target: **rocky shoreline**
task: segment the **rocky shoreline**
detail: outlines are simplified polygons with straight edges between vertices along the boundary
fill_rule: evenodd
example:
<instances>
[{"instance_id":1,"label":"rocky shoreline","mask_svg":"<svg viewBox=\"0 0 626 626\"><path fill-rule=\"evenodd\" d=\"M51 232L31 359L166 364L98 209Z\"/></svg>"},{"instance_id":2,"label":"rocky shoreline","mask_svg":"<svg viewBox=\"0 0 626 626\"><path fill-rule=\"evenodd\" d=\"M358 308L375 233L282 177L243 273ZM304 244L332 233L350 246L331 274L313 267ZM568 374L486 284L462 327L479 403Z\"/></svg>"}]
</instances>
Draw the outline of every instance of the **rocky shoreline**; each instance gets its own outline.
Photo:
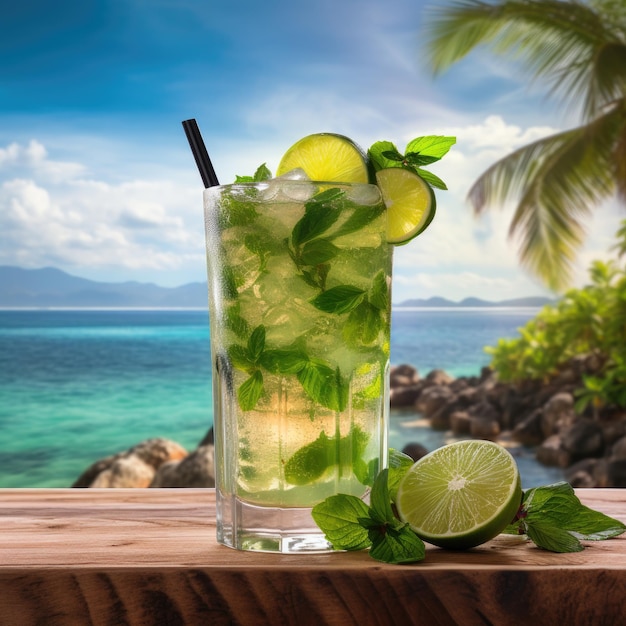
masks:
<instances>
[{"instance_id":1,"label":"rocky shoreline","mask_svg":"<svg viewBox=\"0 0 626 626\"><path fill-rule=\"evenodd\" d=\"M582 376L594 371L593 358L575 358L550 381L528 381L518 384L500 382L490 368L483 368L479 376L454 378L440 370L433 370L422 378L412 365L400 365L392 368L390 376L390 404L392 408L413 408L428 420L433 429L451 431L454 436L495 440L511 440L536 449L537 461L545 465L563 468L567 481L575 487L626 487L626 410L612 409L578 415L574 410L575 390L581 387ZM215 487L213 434L210 430L196 449L189 452L173 441L158 438L145 441L123 452L99 460L86 469L72 486L79 488L135 487L146 488ZM417 459L428 451L417 441L406 445L404 451Z\"/></svg>"},{"instance_id":2,"label":"rocky shoreline","mask_svg":"<svg viewBox=\"0 0 626 626\"><path fill-rule=\"evenodd\" d=\"M592 357L572 359L551 381L527 381L517 384L499 382L495 374L488 368L483 368L480 376L454 378L440 370L434 370L422 378L412 365L403 365L393 368L390 376L391 398L390 403L393 408L412 407L426 418L434 429L451 431L454 435L493 440L510 439L523 445L535 447L537 461L547 466L555 466L563 469L567 481L575 487L626 487L626 411L622 409L602 409L594 416L589 412L579 415L574 411L575 390L582 386L582 376L596 370Z\"/></svg>"}]
</instances>

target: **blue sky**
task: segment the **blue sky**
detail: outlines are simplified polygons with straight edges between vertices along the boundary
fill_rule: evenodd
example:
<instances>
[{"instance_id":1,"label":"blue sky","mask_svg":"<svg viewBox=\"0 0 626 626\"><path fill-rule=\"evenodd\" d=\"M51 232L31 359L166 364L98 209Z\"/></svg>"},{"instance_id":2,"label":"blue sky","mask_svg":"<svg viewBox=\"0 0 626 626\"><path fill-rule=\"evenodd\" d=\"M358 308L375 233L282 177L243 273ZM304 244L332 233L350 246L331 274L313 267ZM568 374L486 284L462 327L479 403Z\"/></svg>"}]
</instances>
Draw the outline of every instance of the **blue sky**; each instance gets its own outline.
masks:
<instances>
[{"instance_id":1,"label":"blue sky","mask_svg":"<svg viewBox=\"0 0 626 626\"><path fill-rule=\"evenodd\" d=\"M27 0L4 7L0 27L0 264L34 268L54 266L83 277L109 281L137 280L172 286L205 279L201 183L179 122L190 117L197 118L221 182L230 182L237 173L252 173L261 162L275 169L283 152L300 137L313 132L338 132L349 136L364 147L384 138L402 147L413 137L428 134L456 134L459 144L432 170L447 181L450 191L438 193L438 213L432 226L412 244L394 251L394 301L439 295L456 300L472 295L495 299L549 293L519 267L514 244L506 237L511 207L503 207L476 221L464 199L472 181L496 159L531 140L576 123L544 97L539 85L532 87L518 68L481 50L435 80L426 65L423 45L429 8L443 3L414 0L312 0L306 3L196 0L61 0L55 3ZM596 213L577 273L577 284L583 284L589 260L606 256L620 217L614 202Z\"/></svg>"}]
</instances>

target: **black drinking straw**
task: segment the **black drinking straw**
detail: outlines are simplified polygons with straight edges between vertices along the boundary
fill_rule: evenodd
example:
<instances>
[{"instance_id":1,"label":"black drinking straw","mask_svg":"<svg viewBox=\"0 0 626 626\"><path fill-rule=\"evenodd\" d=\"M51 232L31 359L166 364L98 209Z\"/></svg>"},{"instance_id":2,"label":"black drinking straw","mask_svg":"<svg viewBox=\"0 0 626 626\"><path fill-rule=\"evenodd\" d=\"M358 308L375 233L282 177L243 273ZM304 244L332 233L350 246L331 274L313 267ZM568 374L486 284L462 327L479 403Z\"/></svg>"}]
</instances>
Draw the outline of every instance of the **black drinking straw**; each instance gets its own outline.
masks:
<instances>
[{"instance_id":1,"label":"black drinking straw","mask_svg":"<svg viewBox=\"0 0 626 626\"><path fill-rule=\"evenodd\" d=\"M206 189L207 188L220 185L207 151L199 129L195 119L190 119L182 122L182 124L203 182Z\"/></svg>"}]
</instances>

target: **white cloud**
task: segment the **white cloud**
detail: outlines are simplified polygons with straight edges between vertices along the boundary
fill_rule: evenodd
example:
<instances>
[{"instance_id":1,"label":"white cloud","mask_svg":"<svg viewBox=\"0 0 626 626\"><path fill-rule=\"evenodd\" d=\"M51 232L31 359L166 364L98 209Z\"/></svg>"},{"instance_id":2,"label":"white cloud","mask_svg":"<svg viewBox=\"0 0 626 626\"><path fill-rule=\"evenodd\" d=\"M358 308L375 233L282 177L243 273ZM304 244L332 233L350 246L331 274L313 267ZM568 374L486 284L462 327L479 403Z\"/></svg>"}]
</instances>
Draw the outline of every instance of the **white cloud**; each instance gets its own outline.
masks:
<instances>
[{"instance_id":1,"label":"white cloud","mask_svg":"<svg viewBox=\"0 0 626 626\"><path fill-rule=\"evenodd\" d=\"M124 159L125 144L119 144L118 162L126 164L111 177L90 175L82 152L73 153L69 162L54 158L40 141L33 140L25 144L12 143L0 149L0 264L18 264L27 267L54 265L77 274L101 279L146 280L169 285L203 279L205 263L201 189L190 155L183 153L181 170L164 162L157 172L147 176L145 163L134 171L135 159ZM408 245L394 249L394 301L439 295L455 300L471 295L494 299L548 293L543 286L520 268L516 248L508 235L512 206L494 208L476 219L465 199L472 182L493 162L519 146L556 130L548 126L524 126L508 123L502 116L488 115L481 123L455 121L454 125L434 124L425 131L405 116L397 121L400 142L427 133L457 135L457 143L443 160L431 169L448 183L450 191L437 191L437 216L426 232ZM225 182L233 178L235 173L251 173L264 160L274 169L289 142L306 133L297 114L288 115L289 106L282 108L280 94L258 105L258 118L248 118L248 123L260 133L244 139L240 136L230 141L217 137L216 149L218 172ZM576 267L576 286L587 281L587 267L592 259L606 257L620 219L625 217L615 202L597 211L589 226L589 238ZM327 95L318 113L325 119L334 110L338 126L352 123L355 130L369 126L374 140L385 137L378 134L384 125L376 111L364 104L350 107L340 96ZM315 133L316 118L310 102L305 117ZM283 116L283 133L301 131L288 138L273 132ZM268 129L260 131L264 114L273 110ZM296 93L294 102L304 102L304 93ZM109 161L115 157L111 143Z\"/></svg>"},{"instance_id":2,"label":"white cloud","mask_svg":"<svg viewBox=\"0 0 626 626\"><path fill-rule=\"evenodd\" d=\"M49 159L43 144L33 141L27 146L12 144L0 152L2 168L0 178L13 166L18 166L27 177L5 179L0 186L0 264L18 264L28 267L55 265L81 275L87 269L174 270L193 264L201 277L204 263L204 239L200 193L170 180L133 180L117 183L77 177L78 173L87 171L82 165L75 163L71 166Z\"/></svg>"},{"instance_id":3,"label":"white cloud","mask_svg":"<svg viewBox=\"0 0 626 626\"><path fill-rule=\"evenodd\" d=\"M17 143L12 143L5 148L0 148L0 175L5 171L30 171L34 173L41 179L55 183L71 179L84 174L87 168L78 163L49 159L45 146L37 140L32 140L26 145L21 145Z\"/></svg>"}]
</instances>

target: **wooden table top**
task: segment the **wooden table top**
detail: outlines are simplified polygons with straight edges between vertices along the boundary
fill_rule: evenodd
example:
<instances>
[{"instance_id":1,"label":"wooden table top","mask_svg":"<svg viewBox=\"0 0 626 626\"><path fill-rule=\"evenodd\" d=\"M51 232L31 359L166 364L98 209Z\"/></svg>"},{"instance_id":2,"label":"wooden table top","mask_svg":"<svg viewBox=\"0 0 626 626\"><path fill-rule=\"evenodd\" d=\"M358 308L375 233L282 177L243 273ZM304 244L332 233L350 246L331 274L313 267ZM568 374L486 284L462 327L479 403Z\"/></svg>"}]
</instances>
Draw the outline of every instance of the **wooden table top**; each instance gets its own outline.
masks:
<instances>
[{"instance_id":1,"label":"wooden table top","mask_svg":"<svg viewBox=\"0 0 626 626\"><path fill-rule=\"evenodd\" d=\"M626 623L626 534L604 542L587 542L583 553L552 554L516 537L502 536L467 552L452 552L428 546L425 562L409 565L386 565L372 560L366 552L338 553L299 556L241 552L218 545L215 539L215 491L210 489L81 490L63 489L42 490L0 489L0 626L54 625L181 624L381 624L485 624L616 625ZM584 504L626 522L626 489L577 490Z\"/></svg>"}]
</instances>

